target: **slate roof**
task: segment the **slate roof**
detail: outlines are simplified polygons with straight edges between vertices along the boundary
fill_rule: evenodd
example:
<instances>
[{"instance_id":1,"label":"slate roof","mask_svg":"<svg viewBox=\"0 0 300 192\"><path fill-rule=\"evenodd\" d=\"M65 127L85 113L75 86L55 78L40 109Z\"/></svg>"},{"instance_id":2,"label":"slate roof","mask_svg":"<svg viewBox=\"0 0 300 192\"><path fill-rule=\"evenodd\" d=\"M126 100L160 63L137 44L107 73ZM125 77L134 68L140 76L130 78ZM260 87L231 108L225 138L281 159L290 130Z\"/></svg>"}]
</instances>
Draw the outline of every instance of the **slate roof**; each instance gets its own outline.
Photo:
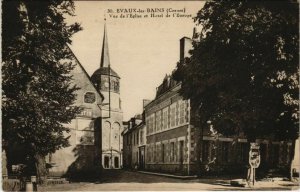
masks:
<instances>
[{"instance_id":1,"label":"slate roof","mask_svg":"<svg viewBox=\"0 0 300 192\"><path fill-rule=\"evenodd\" d=\"M113 76L119 78L120 78L118 74L112 69L110 67L110 71L109 73L109 68L107 67L101 67L95 71L92 76L92 78L97 78L99 76L104 75L108 75Z\"/></svg>"}]
</instances>

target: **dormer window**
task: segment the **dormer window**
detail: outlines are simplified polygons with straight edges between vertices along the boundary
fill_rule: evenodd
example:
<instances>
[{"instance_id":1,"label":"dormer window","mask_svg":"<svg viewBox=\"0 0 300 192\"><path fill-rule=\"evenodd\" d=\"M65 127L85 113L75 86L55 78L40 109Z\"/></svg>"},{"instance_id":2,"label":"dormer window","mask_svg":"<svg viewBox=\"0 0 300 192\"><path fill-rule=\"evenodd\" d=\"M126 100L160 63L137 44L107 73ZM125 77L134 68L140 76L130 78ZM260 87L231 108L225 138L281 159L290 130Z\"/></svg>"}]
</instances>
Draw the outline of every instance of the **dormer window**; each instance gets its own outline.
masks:
<instances>
[{"instance_id":1,"label":"dormer window","mask_svg":"<svg viewBox=\"0 0 300 192\"><path fill-rule=\"evenodd\" d=\"M94 92L86 92L84 96L84 102L87 103L94 103L96 100L96 96Z\"/></svg>"}]
</instances>

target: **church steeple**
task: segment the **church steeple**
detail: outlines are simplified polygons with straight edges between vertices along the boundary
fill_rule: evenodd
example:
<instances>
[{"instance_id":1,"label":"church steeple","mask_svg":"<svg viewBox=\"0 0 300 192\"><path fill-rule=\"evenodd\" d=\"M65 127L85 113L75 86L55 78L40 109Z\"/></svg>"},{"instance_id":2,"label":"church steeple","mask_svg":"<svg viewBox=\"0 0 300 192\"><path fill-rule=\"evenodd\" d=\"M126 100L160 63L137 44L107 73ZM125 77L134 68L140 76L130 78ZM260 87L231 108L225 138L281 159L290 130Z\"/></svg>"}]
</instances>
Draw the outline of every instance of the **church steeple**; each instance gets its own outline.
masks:
<instances>
[{"instance_id":1,"label":"church steeple","mask_svg":"<svg viewBox=\"0 0 300 192\"><path fill-rule=\"evenodd\" d=\"M106 23L105 21L104 28L103 43L102 47L102 51L100 64L100 68L105 68L110 67L109 48L108 50L108 41L107 34Z\"/></svg>"}]
</instances>

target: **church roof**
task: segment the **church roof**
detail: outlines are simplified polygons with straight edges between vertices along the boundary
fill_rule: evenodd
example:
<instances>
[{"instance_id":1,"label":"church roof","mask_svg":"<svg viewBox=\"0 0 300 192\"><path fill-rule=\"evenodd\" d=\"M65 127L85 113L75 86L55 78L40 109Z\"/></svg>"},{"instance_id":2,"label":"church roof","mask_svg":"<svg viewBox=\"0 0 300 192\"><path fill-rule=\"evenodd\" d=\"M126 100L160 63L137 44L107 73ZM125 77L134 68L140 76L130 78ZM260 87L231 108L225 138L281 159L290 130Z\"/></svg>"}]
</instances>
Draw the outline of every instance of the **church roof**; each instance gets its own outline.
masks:
<instances>
[{"instance_id":1,"label":"church roof","mask_svg":"<svg viewBox=\"0 0 300 192\"><path fill-rule=\"evenodd\" d=\"M76 61L76 62L83 72L91 85L92 86L93 86L97 94L98 93L102 99L103 101L104 99L104 98L103 94L99 91L98 90L92 82L91 78L90 77L83 66L82 65L78 59L75 55L74 53L68 44L66 44L67 49L71 50L70 51L70 52Z\"/></svg>"},{"instance_id":2,"label":"church roof","mask_svg":"<svg viewBox=\"0 0 300 192\"><path fill-rule=\"evenodd\" d=\"M92 76L94 78L96 76L103 75L107 75L114 76L120 78L118 74L112 69L107 67L101 67L95 71Z\"/></svg>"},{"instance_id":3,"label":"church roof","mask_svg":"<svg viewBox=\"0 0 300 192\"><path fill-rule=\"evenodd\" d=\"M108 44L107 31L106 26L106 22L104 25L104 31L103 42L101 55L100 68L95 71L92 76L94 78L96 76L103 75L107 75L114 76L120 78L118 74L112 69L111 70L110 63L109 51Z\"/></svg>"},{"instance_id":4,"label":"church roof","mask_svg":"<svg viewBox=\"0 0 300 192\"><path fill-rule=\"evenodd\" d=\"M104 25L104 34L103 39L102 50L101 57L100 68L105 67L109 67L110 65L109 51L108 44L107 31L106 26L106 22Z\"/></svg>"}]
</instances>

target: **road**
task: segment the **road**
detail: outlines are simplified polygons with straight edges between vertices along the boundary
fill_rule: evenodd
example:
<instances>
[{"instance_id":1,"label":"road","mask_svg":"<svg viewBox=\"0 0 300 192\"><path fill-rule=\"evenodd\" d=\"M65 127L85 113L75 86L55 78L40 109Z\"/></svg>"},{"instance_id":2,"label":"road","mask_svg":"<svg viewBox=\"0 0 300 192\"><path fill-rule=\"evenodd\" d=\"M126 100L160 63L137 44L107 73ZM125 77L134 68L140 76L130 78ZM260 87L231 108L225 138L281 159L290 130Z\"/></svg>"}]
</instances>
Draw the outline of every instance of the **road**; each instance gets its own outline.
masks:
<instances>
[{"instance_id":1,"label":"road","mask_svg":"<svg viewBox=\"0 0 300 192\"><path fill-rule=\"evenodd\" d=\"M230 180L212 178L214 179L197 179L185 180L154 175L150 175L142 173L119 170L113 170L106 172L105 176L99 179L99 181L87 182L80 182L65 184L50 185L45 188L38 188L42 191L189 191L212 190L278 190L280 191L285 190L294 190L298 187L288 182L283 183L271 182L266 183L258 182L256 187L251 189L242 187L233 187L228 184Z\"/></svg>"}]
</instances>

